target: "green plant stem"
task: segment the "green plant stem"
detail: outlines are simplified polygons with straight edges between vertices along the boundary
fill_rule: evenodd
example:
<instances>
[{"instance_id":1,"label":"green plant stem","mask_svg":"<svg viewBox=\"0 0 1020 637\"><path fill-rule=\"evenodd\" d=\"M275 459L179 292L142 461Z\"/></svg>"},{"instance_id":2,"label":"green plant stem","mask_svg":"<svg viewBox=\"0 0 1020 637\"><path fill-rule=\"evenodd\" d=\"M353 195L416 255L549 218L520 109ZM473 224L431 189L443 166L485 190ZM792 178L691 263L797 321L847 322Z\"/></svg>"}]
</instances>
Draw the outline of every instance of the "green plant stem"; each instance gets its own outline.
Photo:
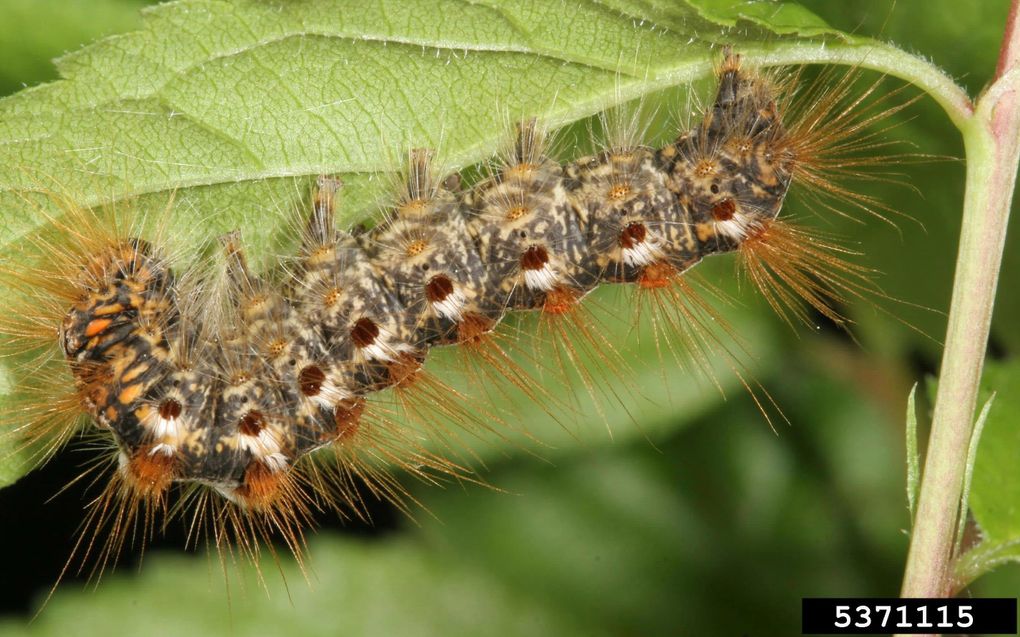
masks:
<instances>
[{"instance_id":1,"label":"green plant stem","mask_svg":"<svg viewBox=\"0 0 1020 637\"><path fill-rule=\"evenodd\" d=\"M966 186L960 243L939 384L917 511L901 593L903 597L945 597L954 590L951 572L955 534L960 501L975 408L1016 175L1020 145L1020 31L1017 26L1019 0L1013 2L996 76L993 83L977 101L973 116L961 125L967 160Z\"/></svg>"}]
</instances>

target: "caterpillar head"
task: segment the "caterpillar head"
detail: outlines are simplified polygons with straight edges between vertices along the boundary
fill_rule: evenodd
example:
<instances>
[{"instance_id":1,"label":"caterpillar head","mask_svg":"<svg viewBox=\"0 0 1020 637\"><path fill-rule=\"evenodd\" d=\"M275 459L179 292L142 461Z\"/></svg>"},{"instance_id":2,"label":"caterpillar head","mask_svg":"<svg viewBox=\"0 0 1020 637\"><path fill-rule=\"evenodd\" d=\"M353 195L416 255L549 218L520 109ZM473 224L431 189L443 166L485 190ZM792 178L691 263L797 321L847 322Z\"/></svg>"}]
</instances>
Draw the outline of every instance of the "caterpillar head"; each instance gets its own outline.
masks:
<instances>
[{"instance_id":1,"label":"caterpillar head","mask_svg":"<svg viewBox=\"0 0 1020 637\"><path fill-rule=\"evenodd\" d=\"M663 152L664 157L673 163L671 169L671 188L676 194L681 205L690 212L700 242L711 251L726 251L734 249L744 240L762 230L778 215L792 180L794 153L785 141L786 133L776 101L776 85L767 75L741 67L739 56L728 54L718 71L719 84L714 103L700 124L681 136L674 145Z\"/></svg>"},{"instance_id":2,"label":"caterpillar head","mask_svg":"<svg viewBox=\"0 0 1020 637\"><path fill-rule=\"evenodd\" d=\"M129 239L109 246L81 267L76 279L77 300L67 312L58 332L60 346L69 359L98 359L104 349L124 336L117 331L128 323L124 318L163 316L169 304L166 295L169 274L153 253L152 245L142 239Z\"/></svg>"}]
</instances>

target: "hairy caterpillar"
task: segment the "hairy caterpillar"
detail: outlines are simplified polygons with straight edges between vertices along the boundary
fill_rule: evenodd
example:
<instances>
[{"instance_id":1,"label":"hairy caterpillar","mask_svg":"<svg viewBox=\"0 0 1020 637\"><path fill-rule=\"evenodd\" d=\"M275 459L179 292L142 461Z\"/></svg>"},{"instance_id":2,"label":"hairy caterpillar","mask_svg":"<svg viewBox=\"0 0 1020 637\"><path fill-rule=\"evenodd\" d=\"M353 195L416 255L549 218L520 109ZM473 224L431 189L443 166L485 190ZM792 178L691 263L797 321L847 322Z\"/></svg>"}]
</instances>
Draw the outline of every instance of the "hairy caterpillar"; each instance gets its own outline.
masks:
<instances>
[{"instance_id":1,"label":"hairy caterpillar","mask_svg":"<svg viewBox=\"0 0 1020 637\"><path fill-rule=\"evenodd\" d=\"M83 250L60 268L59 290L37 288L38 273L24 275L31 325L4 327L8 336L36 338L42 327L51 350L56 330L78 387L72 400L56 409L74 415L85 412L112 435L118 447L114 481L92 510L93 526L111 534L103 557L112 555L139 519L149 533L186 508L173 500L177 487L201 509L212 507L213 537L237 536L247 551L257 536L278 532L297 553L309 509L323 504L358 505L347 483L351 474L366 474L379 493L400 497L386 475L356 456L366 448L424 476L435 472L462 475L463 467L421 447L383 414L374 416L370 396L387 387L412 391L423 383L421 365L431 346L481 347L508 311L531 310L571 331L582 300L598 284L623 282L673 303L683 291L685 272L707 255L740 250L751 276L778 308L798 297L839 321L828 300L867 287L863 272L844 262L836 249L777 219L790 184L798 178L825 188L826 172L855 166L839 153L850 152L862 124L833 103L816 105L806 118L790 118L776 79L742 67L733 54L721 62L716 98L700 123L660 150L636 144L608 147L595 156L562 164L545 155L542 128L530 119L522 123L513 149L489 177L469 187L434 175L428 150L411 151L403 187L386 220L369 232L350 234L336 229L332 209L339 184L323 178L303 228L300 254L279 273L256 273L248 266L240 236L224 236L219 280L209 284L178 273L159 242L95 226L89 211L63 222L65 232L82 226ZM340 453L333 469L319 474L304 458L327 445ZM15 426L32 435L59 421L49 409Z\"/></svg>"}]
</instances>

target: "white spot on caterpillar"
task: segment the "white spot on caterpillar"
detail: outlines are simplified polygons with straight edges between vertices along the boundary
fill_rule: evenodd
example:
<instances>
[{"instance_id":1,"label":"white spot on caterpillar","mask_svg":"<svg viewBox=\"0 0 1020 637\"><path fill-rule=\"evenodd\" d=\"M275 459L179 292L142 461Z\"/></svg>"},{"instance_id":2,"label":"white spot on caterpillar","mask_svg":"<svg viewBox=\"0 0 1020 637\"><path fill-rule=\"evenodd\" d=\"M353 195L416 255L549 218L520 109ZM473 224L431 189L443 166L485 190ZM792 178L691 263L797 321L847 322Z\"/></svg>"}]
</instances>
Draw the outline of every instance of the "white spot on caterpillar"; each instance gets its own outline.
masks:
<instances>
[{"instance_id":1,"label":"white spot on caterpillar","mask_svg":"<svg viewBox=\"0 0 1020 637\"><path fill-rule=\"evenodd\" d=\"M654 241L645 240L636 244L629 248L622 248L622 258L624 263L629 266L645 266L658 261L663 257L663 253L658 242Z\"/></svg>"},{"instance_id":2,"label":"white spot on caterpillar","mask_svg":"<svg viewBox=\"0 0 1020 637\"><path fill-rule=\"evenodd\" d=\"M154 418L147 419L146 425L149 427L155 437L160 439L168 437L172 437L176 438L178 434L179 426L176 418L163 418L157 414Z\"/></svg>"},{"instance_id":3,"label":"white spot on caterpillar","mask_svg":"<svg viewBox=\"0 0 1020 637\"><path fill-rule=\"evenodd\" d=\"M155 453L157 449L166 455L172 455L180 444L184 434L184 427L179 418L166 418L160 415L159 410L152 410L142 423L152 434L153 438L159 442L150 453Z\"/></svg>"},{"instance_id":4,"label":"white spot on caterpillar","mask_svg":"<svg viewBox=\"0 0 1020 637\"><path fill-rule=\"evenodd\" d=\"M462 319L462 311L463 307L466 302L466 298L463 293L459 288L455 287L453 292L441 301L435 302L431 304L436 313L443 318L458 322Z\"/></svg>"},{"instance_id":5,"label":"white spot on caterpillar","mask_svg":"<svg viewBox=\"0 0 1020 637\"><path fill-rule=\"evenodd\" d=\"M281 439L271 427L265 427L255 435L240 433L238 436L238 447L243 450L247 451L255 457L264 461L268 457L279 453L281 449Z\"/></svg>"},{"instance_id":6,"label":"white spot on caterpillar","mask_svg":"<svg viewBox=\"0 0 1020 637\"><path fill-rule=\"evenodd\" d=\"M714 222L716 232L721 235L738 241L742 241L748 237L759 224L753 217L737 211L730 219Z\"/></svg>"},{"instance_id":7,"label":"white spot on caterpillar","mask_svg":"<svg viewBox=\"0 0 1020 637\"><path fill-rule=\"evenodd\" d=\"M322 383L318 394L311 398L318 405L327 409L332 409L337 403L350 398L354 395L345 388L336 384L333 380L328 377Z\"/></svg>"},{"instance_id":8,"label":"white spot on caterpillar","mask_svg":"<svg viewBox=\"0 0 1020 637\"><path fill-rule=\"evenodd\" d=\"M370 345L358 349L364 357L370 360L375 360L383 362L394 362L402 352L412 352L414 348L405 343L399 343L395 346L390 343L389 334L383 330L374 340Z\"/></svg>"},{"instance_id":9,"label":"white spot on caterpillar","mask_svg":"<svg viewBox=\"0 0 1020 637\"><path fill-rule=\"evenodd\" d=\"M287 469L288 465L288 459L283 453L274 453L262 458L262 462L273 472L279 472Z\"/></svg>"},{"instance_id":10,"label":"white spot on caterpillar","mask_svg":"<svg viewBox=\"0 0 1020 637\"><path fill-rule=\"evenodd\" d=\"M539 269L528 269L524 270L525 283L528 288L543 292L551 290L555 287L558 281L558 275L552 264L547 262Z\"/></svg>"}]
</instances>

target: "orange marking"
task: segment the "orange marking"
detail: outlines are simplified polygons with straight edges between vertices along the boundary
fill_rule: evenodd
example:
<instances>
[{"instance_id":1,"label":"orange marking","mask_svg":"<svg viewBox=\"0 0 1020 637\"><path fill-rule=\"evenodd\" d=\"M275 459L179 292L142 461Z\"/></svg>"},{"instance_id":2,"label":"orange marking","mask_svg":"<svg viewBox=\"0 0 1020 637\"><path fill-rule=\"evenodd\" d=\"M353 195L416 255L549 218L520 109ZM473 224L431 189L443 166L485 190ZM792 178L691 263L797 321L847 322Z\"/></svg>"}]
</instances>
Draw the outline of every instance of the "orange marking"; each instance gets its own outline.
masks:
<instances>
[{"instance_id":1,"label":"orange marking","mask_svg":"<svg viewBox=\"0 0 1020 637\"><path fill-rule=\"evenodd\" d=\"M279 356L288 349L288 342L284 339L277 339L270 343L268 349L271 356L275 358Z\"/></svg>"},{"instance_id":2,"label":"orange marking","mask_svg":"<svg viewBox=\"0 0 1020 637\"><path fill-rule=\"evenodd\" d=\"M706 177L715 173L717 168L716 163L711 160L700 160L694 170L695 174L700 177Z\"/></svg>"},{"instance_id":3,"label":"orange marking","mask_svg":"<svg viewBox=\"0 0 1020 637\"><path fill-rule=\"evenodd\" d=\"M493 320L476 313L467 313L458 325L458 330L457 334L459 343L479 342L488 334L492 331L494 324Z\"/></svg>"},{"instance_id":4,"label":"orange marking","mask_svg":"<svg viewBox=\"0 0 1020 637\"><path fill-rule=\"evenodd\" d=\"M121 404L128 405L138 400L142 393L142 385L138 383L120 390L122 391L118 395L118 400Z\"/></svg>"},{"instance_id":5,"label":"orange marking","mask_svg":"<svg viewBox=\"0 0 1020 637\"><path fill-rule=\"evenodd\" d=\"M340 301L341 293L340 289L336 287L331 287L323 296L323 305L327 308L331 307Z\"/></svg>"},{"instance_id":6,"label":"orange marking","mask_svg":"<svg viewBox=\"0 0 1020 637\"><path fill-rule=\"evenodd\" d=\"M86 327L85 336L89 338L97 336L106 330L112 323L112 319L93 319Z\"/></svg>"},{"instance_id":7,"label":"orange marking","mask_svg":"<svg viewBox=\"0 0 1020 637\"><path fill-rule=\"evenodd\" d=\"M413 257L419 255L425 251L428 246L428 242L423 240L415 240L408 245L406 249L406 255L409 257Z\"/></svg>"},{"instance_id":8,"label":"orange marking","mask_svg":"<svg viewBox=\"0 0 1020 637\"><path fill-rule=\"evenodd\" d=\"M677 273L674 267L665 263L655 263L645 267L638 280L639 286L644 289L657 289L666 287L671 284L673 278Z\"/></svg>"},{"instance_id":9,"label":"orange marking","mask_svg":"<svg viewBox=\"0 0 1020 637\"><path fill-rule=\"evenodd\" d=\"M336 440L342 441L347 440L354 436L358 430L365 407L365 403L364 399L357 399L353 401L344 401L337 405L334 410L334 421L336 426L335 435Z\"/></svg>"},{"instance_id":10,"label":"orange marking","mask_svg":"<svg viewBox=\"0 0 1020 637\"><path fill-rule=\"evenodd\" d=\"M280 471L274 472L261 462L253 459L248 465L245 471L243 484L235 490L237 497L243 501L246 506L254 510L267 511L273 504L285 491L285 482L288 476L286 471Z\"/></svg>"},{"instance_id":11,"label":"orange marking","mask_svg":"<svg viewBox=\"0 0 1020 637\"><path fill-rule=\"evenodd\" d=\"M530 211L529 207L523 206L516 206L511 208L507 211L505 216L508 221L515 221L527 215Z\"/></svg>"},{"instance_id":12,"label":"orange marking","mask_svg":"<svg viewBox=\"0 0 1020 637\"><path fill-rule=\"evenodd\" d=\"M176 473L176 464L174 456L161 453L152 454L150 447L143 447L133 454L125 467L124 475L128 484L137 495L144 498L158 498L162 496L171 484Z\"/></svg>"},{"instance_id":13,"label":"orange marking","mask_svg":"<svg viewBox=\"0 0 1020 637\"><path fill-rule=\"evenodd\" d=\"M577 295L575 291L565 287L560 286L555 288L547 293L543 307L543 312L547 314L560 315L565 314L573 309L577 304Z\"/></svg>"},{"instance_id":14,"label":"orange marking","mask_svg":"<svg viewBox=\"0 0 1020 637\"><path fill-rule=\"evenodd\" d=\"M149 369L150 365L147 363L141 363L131 369L121 377L121 383L130 383L135 381L139 376Z\"/></svg>"},{"instance_id":15,"label":"orange marking","mask_svg":"<svg viewBox=\"0 0 1020 637\"><path fill-rule=\"evenodd\" d=\"M119 303L108 305L98 307L94 310L94 314L98 316L103 316L111 314L115 314L121 312L125 309L123 305Z\"/></svg>"},{"instance_id":16,"label":"orange marking","mask_svg":"<svg viewBox=\"0 0 1020 637\"><path fill-rule=\"evenodd\" d=\"M612 200L620 200L628 196L632 190L630 186L625 184L621 184L611 187L607 194L608 198Z\"/></svg>"}]
</instances>

